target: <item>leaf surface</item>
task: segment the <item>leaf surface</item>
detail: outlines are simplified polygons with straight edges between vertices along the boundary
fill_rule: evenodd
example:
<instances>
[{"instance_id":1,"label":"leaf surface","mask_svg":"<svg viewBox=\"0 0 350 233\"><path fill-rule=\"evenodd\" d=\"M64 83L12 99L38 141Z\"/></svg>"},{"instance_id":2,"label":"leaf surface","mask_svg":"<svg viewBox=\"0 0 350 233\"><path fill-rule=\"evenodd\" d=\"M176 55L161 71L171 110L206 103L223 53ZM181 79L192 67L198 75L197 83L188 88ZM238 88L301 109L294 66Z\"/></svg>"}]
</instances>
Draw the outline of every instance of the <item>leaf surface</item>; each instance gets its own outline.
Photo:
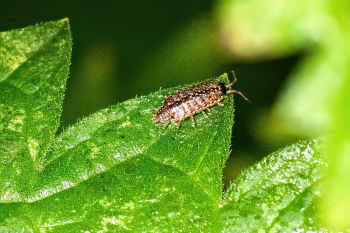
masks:
<instances>
[{"instance_id":1,"label":"leaf surface","mask_svg":"<svg viewBox=\"0 0 350 233\"><path fill-rule=\"evenodd\" d=\"M320 195L324 193L323 186L327 165L324 159L324 148L323 143L314 141L312 142L300 142L273 153L251 168L244 172L228 191L225 196L221 213L225 228L224 232L250 232L254 231L275 232L291 232L301 229L314 230L318 231L322 229L317 208L321 206L318 202Z\"/></svg>"},{"instance_id":2,"label":"leaf surface","mask_svg":"<svg viewBox=\"0 0 350 233\"><path fill-rule=\"evenodd\" d=\"M71 126L59 136L55 136L58 125L68 71L71 48L71 38L67 19L59 21L41 24L0 34L1 41L1 79L0 88L3 94L1 98L1 161L0 220L1 230L9 232L28 231L54 231L58 232L135 230L140 231L158 230L179 231L217 231L221 229L218 217L218 207L221 202L222 176L222 169L228 156L233 120L233 100L232 95L222 101L225 106L213 106L206 119L202 114L195 115L196 127L192 126L190 119L183 120L179 129L175 123L165 127L162 123L153 124L153 115L156 107L160 107L166 97L184 87L179 87L156 92L149 95L135 98L99 111ZM226 73L218 78L210 79L225 83L229 82Z\"/></svg>"},{"instance_id":3,"label":"leaf surface","mask_svg":"<svg viewBox=\"0 0 350 233\"><path fill-rule=\"evenodd\" d=\"M62 108L62 103L69 69L72 43L70 33L69 24L67 18L59 21L46 23L20 29L0 33L0 135L0 153L1 157L0 170L0 202L22 201L26 200L36 181L36 177L41 167L41 160L52 142L59 123L59 119Z\"/></svg>"}]
</instances>

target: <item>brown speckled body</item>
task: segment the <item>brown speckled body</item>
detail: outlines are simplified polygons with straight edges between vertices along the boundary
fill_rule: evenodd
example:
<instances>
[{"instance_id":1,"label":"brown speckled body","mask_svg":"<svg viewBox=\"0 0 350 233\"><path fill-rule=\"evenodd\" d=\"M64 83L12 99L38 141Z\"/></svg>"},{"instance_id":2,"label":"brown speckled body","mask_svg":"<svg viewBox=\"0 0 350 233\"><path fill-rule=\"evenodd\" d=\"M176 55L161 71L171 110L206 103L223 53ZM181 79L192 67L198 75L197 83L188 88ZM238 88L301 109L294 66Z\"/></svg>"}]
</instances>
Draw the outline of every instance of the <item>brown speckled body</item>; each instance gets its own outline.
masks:
<instances>
[{"instance_id":1,"label":"brown speckled body","mask_svg":"<svg viewBox=\"0 0 350 233\"><path fill-rule=\"evenodd\" d=\"M194 86L185 89L175 94L168 97L163 103L162 107L157 111L155 119L156 122L160 122L167 123L171 121L181 121L186 118L190 117L197 113L201 112L220 102L226 93L226 89L224 84L218 83L208 82L210 83L204 83Z\"/></svg>"},{"instance_id":2,"label":"brown speckled body","mask_svg":"<svg viewBox=\"0 0 350 233\"><path fill-rule=\"evenodd\" d=\"M191 116L194 125L193 115L197 113L203 112L206 117L204 110L208 109L212 106L217 104L222 105L220 102L227 94L232 93L237 93L241 95L244 99L248 100L241 92L234 90L228 90L226 89L236 82L236 78L233 72L235 80L231 83L225 86L223 83L219 83L211 82L203 83L189 87L175 94L170 96L164 101L162 106L156 112L154 122L161 122L167 124L170 122L179 122Z\"/></svg>"}]
</instances>

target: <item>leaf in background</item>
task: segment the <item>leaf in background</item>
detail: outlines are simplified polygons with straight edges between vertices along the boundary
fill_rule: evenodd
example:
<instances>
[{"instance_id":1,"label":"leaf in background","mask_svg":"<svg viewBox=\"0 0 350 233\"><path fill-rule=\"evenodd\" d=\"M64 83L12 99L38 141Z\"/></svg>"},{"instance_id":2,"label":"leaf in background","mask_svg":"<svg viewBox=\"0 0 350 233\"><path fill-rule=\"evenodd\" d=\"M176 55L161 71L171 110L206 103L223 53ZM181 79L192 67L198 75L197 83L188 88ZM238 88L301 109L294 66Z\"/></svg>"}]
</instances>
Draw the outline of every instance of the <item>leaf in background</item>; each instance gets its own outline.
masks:
<instances>
[{"instance_id":1,"label":"leaf in background","mask_svg":"<svg viewBox=\"0 0 350 233\"><path fill-rule=\"evenodd\" d=\"M221 214L225 232L251 232L255 231L268 232L292 232L298 229L311 230L317 230L321 229L317 209L319 196L323 193L322 185L326 171L327 166L324 160L324 147L321 142L300 142L273 153L253 167L249 169L240 176L227 192L224 198Z\"/></svg>"},{"instance_id":2,"label":"leaf in background","mask_svg":"<svg viewBox=\"0 0 350 233\"><path fill-rule=\"evenodd\" d=\"M276 102L275 111L271 114L271 118L281 119L283 123L278 130L283 130L295 135L314 138L324 134L332 127L331 117L331 110L336 98L335 94L339 91L339 87L345 82L349 61L350 49L348 45L350 28L348 1L304 1L300 0L294 1L281 1L269 0L265 2L257 0L249 1L242 1L222 0L218 7L218 14L221 23L222 35L226 44L234 55L234 59L245 60L268 60L272 58L286 57L298 53L307 48L311 52L307 53L280 92ZM271 126L265 124L267 132Z\"/></svg>"},{"instance_id":3,"label":"leaf in background","mask_svg":"<svg viewBox=\"0 0 350 233\"><path fill-rule=\"evenodd\" d=\"M290 134L306 137L317 137L328 134L330 139L327 143L328 150L330 180L328 188L328 195L323 199L325 204L330 204L323 214L326 225L332 229L343 231L350 228L348 217L350 213L350 189L348 183L350 176L349 168L350 114L349 108L350 98L349 92L350 88L350 13L347 0L335 1L328 0L324 1L276 1L272 0L264 1L222 0L218 9L223 35L227 46L239 60L265 60L297 53L304 48L308 48L306 55L294 71L277 98L275 108L271 111L269 124L260 123L266 127L258 135L264 135L272 131L286 131ZM259 116L258 120L266 118Z\"/></svg>"},{"instance_id":4,"label":"leaf in background","mask_svg":"<svg viewBox=\"0 0 350 233\"><path fill-rule=\"evenodd\" d=\"M37 169L40 169L40 161L53 139L58 126L66 82L68 76L72 44L71 39L68 18L59 21L40 24L25 28L0 33L0 151L1 160L0 169L0 202L21 201L26 200L37 175Z\"/></svg>"},{"instance_id":5,"label":"leaf in background","mask_svg":"<svg viewBox=\"0 0 350 233\"><path fill-rule=\"evenodd\" d=\"M225 47L235 56L234 59L245 60L266 60L294 54L302 49L307 48L328 37L334 26L334 20L331 15L330 1L315 0L317 1L289 0L282 1L270 0L265 1L255 0L248 1L240 0L221 0L218 5L217 12L220 23L221 33Z\"/></svg>"},{"instance_id":6,"label":"leaf in background","mask_svg":"<svg viewBox=\"0 0 350 233\"><path fill-rule=\"evenodd\" d=\"M329 170L331 182L327 188L328 193L324 199L324 203L329 204L324 213L324 220L331 229L335 229L339 231L345 231L346 229L350 229L350 223L349 219L350 213L350 188L349 183L350 177L350 173L349 169L350 165L350 120L350 110L349 106L350 102L350 96L349 92L350 88L350 56L350 33L348 39L342 41L335 46L338 50L342 49L347 55L338 58L338 63L333 63L334 66L338 66L337 72L338 71L342 72L342 80L340 81L341 85L337 84L337 89L334 93L334 104L330 109L332 126L331 124L330 131L331 138L329 141L327 151L329 162Z\"/></svg>"}]
</instances>

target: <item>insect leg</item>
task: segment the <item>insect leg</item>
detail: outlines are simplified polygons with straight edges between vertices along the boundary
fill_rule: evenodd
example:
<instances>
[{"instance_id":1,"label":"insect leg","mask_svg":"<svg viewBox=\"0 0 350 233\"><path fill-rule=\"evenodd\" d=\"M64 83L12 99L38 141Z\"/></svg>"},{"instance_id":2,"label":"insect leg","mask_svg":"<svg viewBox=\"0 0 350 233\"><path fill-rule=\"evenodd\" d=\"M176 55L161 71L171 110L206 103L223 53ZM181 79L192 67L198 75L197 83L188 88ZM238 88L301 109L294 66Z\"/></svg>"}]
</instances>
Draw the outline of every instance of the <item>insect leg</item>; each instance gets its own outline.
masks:
<instances>
[{"instance_id":1,"label":"insect leg","mask_svg":"<svg viewBox=\"0 0 350 233\"><path fill-rule=\"evenodd\" d=\"M195 126L195 121L193 116L191 116L192 125Z\"/></svg>"},{"instance_id":2,"label":"insect leg","mask_svg":"<svg viewBox=\"0 0 350 233\"><path fill-rule=\"evenodd\" d=\"M208 116L204 111L204 109L202 112L204 116L204 117L208 118Z\"/></svg>"},{"instance_id":3,"label":"insect leg","mask_svg":"<svg viewBox=\"0 0 350 233\"><path fill-rule=\"evenodd\" d=\"M181 124L181 120L177 122L177 127L179 130L179 128Z\"/></svg>"},{"instance_id":4,"label":"insect leg","mask_svg":"<svg viewBox=\"0 0 350 233\"><path fill-rule=\"evenodd\" d=\"M166 128L170 122L171 121L167 121L164 126L164 128Z\"/></svg>"},{"instance_id":5,"label":"insect leg","mask_svg":"<svg viewBox=\"0 0 350 233\"><path fill-rule=\"evenodd\" d=\"M251 103L248 98L244 96L244 94L239 91L235 90L228 90L226 93L226 94L233 93L239 94L242 98Z\"/></svg>"}]
</instances>

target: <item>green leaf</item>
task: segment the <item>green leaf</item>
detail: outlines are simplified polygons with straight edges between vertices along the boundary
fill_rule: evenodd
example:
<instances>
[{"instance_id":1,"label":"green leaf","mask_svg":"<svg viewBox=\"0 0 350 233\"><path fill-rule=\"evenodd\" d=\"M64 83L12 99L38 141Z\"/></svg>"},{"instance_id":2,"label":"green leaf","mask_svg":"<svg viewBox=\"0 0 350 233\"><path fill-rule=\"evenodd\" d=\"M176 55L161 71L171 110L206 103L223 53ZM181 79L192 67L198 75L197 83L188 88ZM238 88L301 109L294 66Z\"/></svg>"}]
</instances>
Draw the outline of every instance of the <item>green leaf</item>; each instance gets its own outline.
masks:
<instances>
[{"instance_id":1,"label":"green leaf","mask_svg":"<svg viewBox=\"0 0 350 233\"><path fill-rule=\"evenodd\" d=\"M327 135L327 152L329 164L329 175L330 181L327 185L327 194L323 199L324 205L328 204L323 214L324 225L335 231L345 231L350 229L350 188L349 184L350 148L349 144L350 138L350 112L348 107L350 100L349 90L350 86L350 11L346 0L335 1L327 0L305 1L301 0L291 1L267 1L221 0L218 10L224 40L233 54L241 60L265 60L297 53L304 52L303 56L296 68L291 74L279 96L274 107L268 116L270 120L258 115L257 120L261 126L257 133L265 138L272 132L288 132L288 134L311 138ZM270 140L264 140L269 142L274 140L279 141L281 137L276 137L273 133Z\"/></svg>"},{"instance_id":2,"label":"green leaf","mask_svg":"<svg viewBox=\"0 0 350 233\"><path fill-rule=\"evenodd\" d=\"M0 135L0 153L1 157L0 172L0 198L1 202L23 201L27 199L41 165L40 161L51 144L58 126L66 82L68 76L72 44L68 20L64 19L60 21L41 24L30 27L0 33Z\"/></svg>"},{"instance_id":3,"label":"green leaf","mask_svg":"<svg viewBox=\"0 0 350 233\"><path fill-rule=\"evenodd\" d=\"M342 66L346 69L338 69L343 72L343 78L341 81L342 85L339 85L334 93L334 104L330 112L332 126L330 132L331 137L328 144L328 148L327 152L330 166L330 179L332 180L327 187L328 192L324 202L329 204L329 208L325 210L325 217L324 219L328 226L339 231L345 231L346 229L350 229L350 224L348 216L350 216L350 189L349 185L350 173L349 169L350 163L350 148L349 144L350 140L350 110L348 106L350 102L350 96L349 92L350 86L350 69L349 65L350 59L350 47L348 42L350 39L350 33L348 38L337 45L337 49L340 49L341 45L344 45L343 50L348 56L341 56L338 61L342 63L337 64ZM334 61L332 65L336 64Z\"/></svg>"},{"instance_id":4,"label":"green leaf","mask_svg":"<svg viewBox=\"0 0 350 233\"><path fill-rule=\"evenodd\" d=\"M8 55L2 59L2 102L6 111L2 112L2 126L1 181L3 185L0 191L0 221L1 231L9 232L30 231L54 231L58 232L135 230L142 231L170 229L168 231L217 231L221 229L218 217L218 207L221 202L222 170L228 156L233 120L233 95L221 102L225 105L212 107L207 119L202 114L195 115L196 127L192 127L190 119L184 120L179 128L174 123L166 127L161 123L153 124L153 115L156 107L160 107L165 97L184 87L161 90L152 94L135 98L97 112L70 127L58 137L54 137L57 127L68 69L71 46L71 41L67 19L3 33L2 37L9 41L22 35L15 44L24 44L27 40L32 49L17 50L7 45ZM28 59L16 66L11 66L9 57L17 51L16 60L23 56ZM228 83L227 73L213 80ZM34 47L33 40L42 42ZM15 122L15 127L9 126Z\"/></svg>"},{"instance_id":5,"label":"green leaf","mask_svg":"<svg viewBox=\"0 0 350 233\"><path fill-rule=\"evenodd\" d=\"M229 190L222 202L222 170L228 156L233 122L233 98L231 94L221 102L225 105L212 107L208 119L201 114L195 116L197 126L193 127L190 119L183 120L179 129L175 123L164 127L163 123L153 123L155 108L162 106L163 99L184 87L171 88L135 98L99 111L71 126L59 136L55 136L62 104L63 94L67 77L71 47L71 41L68 20L64 20L43 24L0 34L1 42L1 92L1 148L0 231L5 232L92 232L129 230L139 232L153 231L158 232L218 232L222 231L235 232L260 230L271 231L291 231L299 228L321 230L316 209L318 196L324 192L321 184L325 175L326 165L323 159L323 145L315 142L302 142L286 148L273 154L243 174ZM209 80L229 83L228 78L225 74Z\"/></svg>"},{"instance_id":6,"label":"green leaf","mask_svg":"<svg viewBox=\"0 0 350 233\"><path fill-rule=\"evenodd\" d=\"M266 60L294 54L302 49L309 48L322 40L326 40L333 36L336 32L334 18L340 18L345 9L347 1L340 1L336 2L327 0L325 1L319 0L311 1L295 0L286 0L281 2L277 2L273 0L262 1L256 0L247 1L241 0L220 0L217 11L220 23L222 36L225 38L225 46L234 54L235 59L246 60ZM343 12L335 11L335 5L342 6L337 9Z\"/></svg>"},{"instance_id":7,"label":"green leaf","mask_svg":"<svg viewBox=\"0 0 350 233\"><path fill-rule=\"evenodd\" d=\"M223 101L224 107L218 106L213 107L206 118L200 114L195 116L196 127L192 127L192 122L188 119L183 121L179 129L175 123L165 128L163 124L154 124L152 115L155 111L154 107L161 105L164 98L180 88L159 91L149 95L129 100L96 113L74 125L56 139L44 160L43 169L39 176L35 192L28 197L28 202L35 201L32 210L44 222L37 225L44 228L49 221L51 225L59 225L63 222L72 224L64 224L56 230L101 230L106 229L113 230L130 229L140 231L152 229L166 229L191 231L200 229L213 231L220 229L217 214L213 216L221 202L222 192L222 169L228 156L233 118L233 107L232 98L228 98ZM218 77L221 82L228 83L227 74ZM52 204L56 209L50 208Z\"/></svg>"},{"instance_id":8,"label":"green leaf","mask_svg":"<svg viewBox=\"0 0 350 233\"><path fill-rule=\"evenodd\" d=\"M324 149L323 143L315 142L300 142L271 154L253 167L244 172L230 188L225 195L221 212L221 217L225 227L224 232L251 232L255 231L264 232L292 232L298 229L311 230L318 230L322 229L319 219L317 210L319 197L323 192L323 184L327 166L325 162L323 153Z\"/></svg>"}]
</instances>

